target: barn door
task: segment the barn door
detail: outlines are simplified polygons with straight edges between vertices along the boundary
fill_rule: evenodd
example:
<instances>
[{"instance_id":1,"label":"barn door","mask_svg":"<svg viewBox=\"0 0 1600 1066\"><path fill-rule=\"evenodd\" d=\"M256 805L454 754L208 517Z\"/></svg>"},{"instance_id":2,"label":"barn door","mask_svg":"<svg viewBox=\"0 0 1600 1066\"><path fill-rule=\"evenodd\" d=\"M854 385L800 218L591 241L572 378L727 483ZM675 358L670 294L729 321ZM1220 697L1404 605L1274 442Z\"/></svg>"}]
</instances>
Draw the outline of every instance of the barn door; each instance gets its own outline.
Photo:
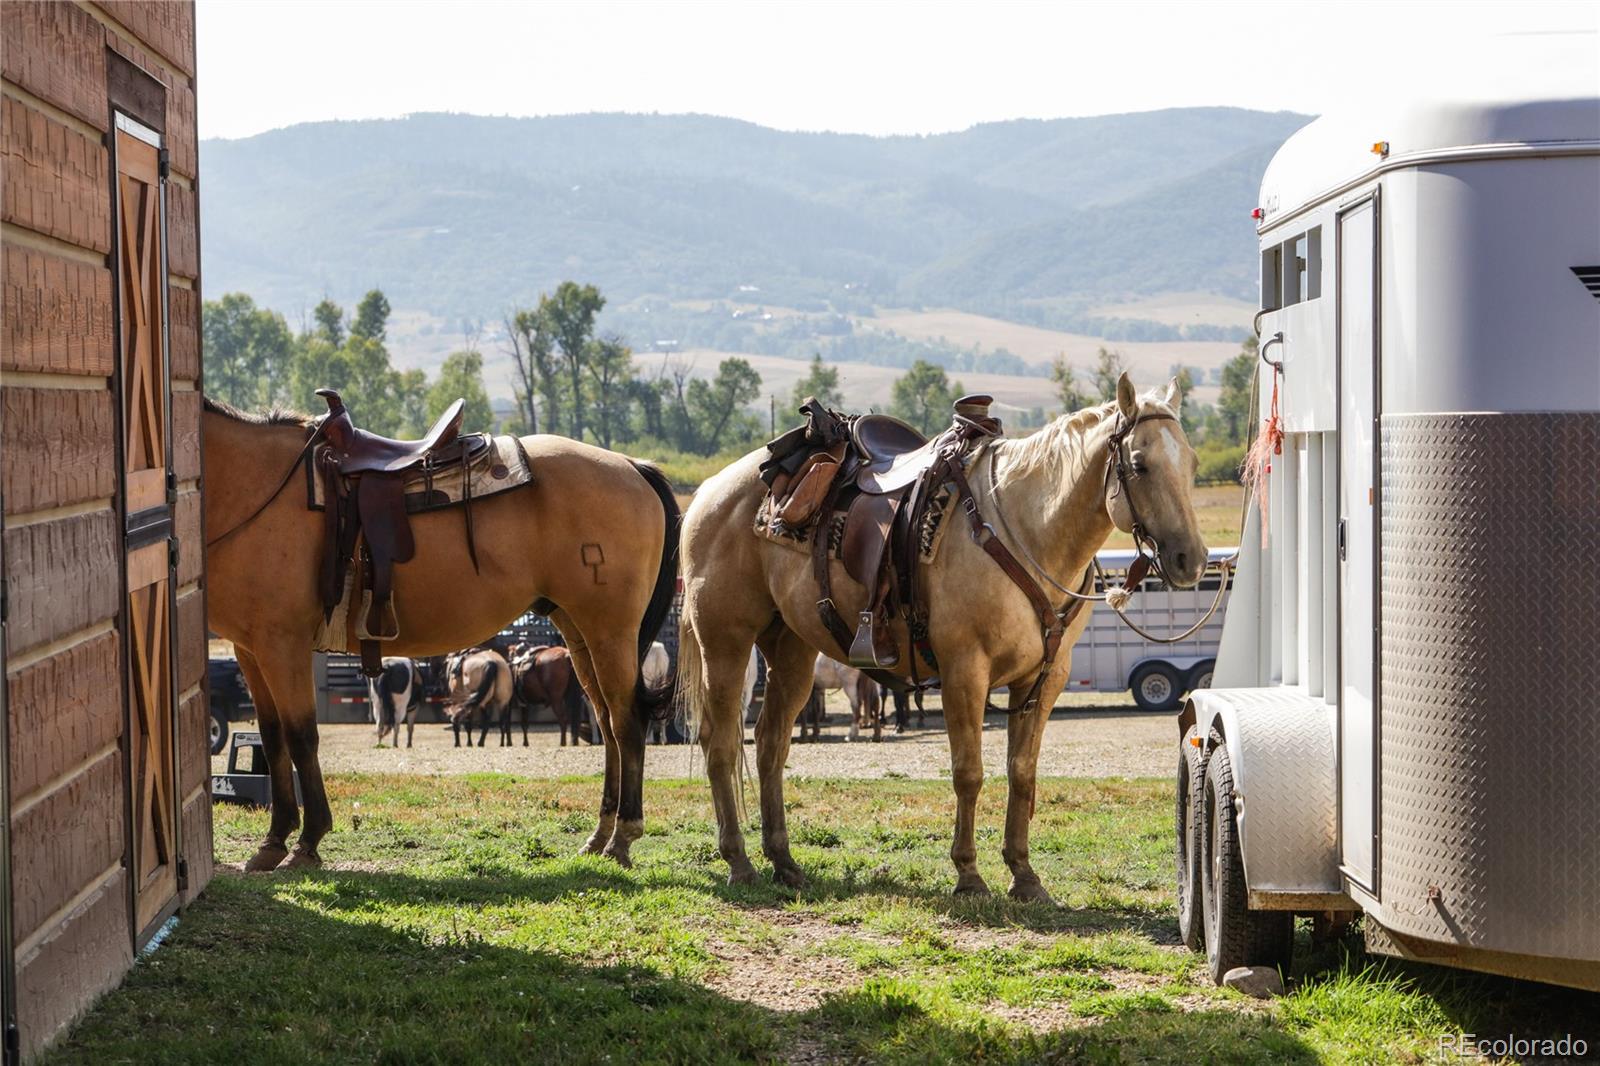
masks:
<instances>
[{"instance_id":1,"label":"barn door","mask_svg":"<svg viewBox=\"0 0 1600 1066\"><path fill-rule=\"evenodd\" d=\"M1377 438L1378 203L1376 194L1339 214L1337 260L1339 410L1338 414L1339 470L1337 549L1339 558L1339 829L1344 868L1353 881L1370 890L1375 890L1378 715L1375 690L1377 573L1375 553L1377 502L1376 450Z\"/></svg>"},{"instance_id":2,"label":"barn door","mask_svg":"<svg viewBox=\"0 0 1600 1066\"><path fill-rule=\"evenodd\" d=\"M160 136L133 120L117 114L115 214L117 241L123 511L127 580L124 621L128 700L126 728L130 817L130 863L136 935L142 942L176 906L179 885L178 816L175 767L176 699L174 688L174 562L169 401L170 381L167 359L165 214Z\"/></svg>"}]
</instances>

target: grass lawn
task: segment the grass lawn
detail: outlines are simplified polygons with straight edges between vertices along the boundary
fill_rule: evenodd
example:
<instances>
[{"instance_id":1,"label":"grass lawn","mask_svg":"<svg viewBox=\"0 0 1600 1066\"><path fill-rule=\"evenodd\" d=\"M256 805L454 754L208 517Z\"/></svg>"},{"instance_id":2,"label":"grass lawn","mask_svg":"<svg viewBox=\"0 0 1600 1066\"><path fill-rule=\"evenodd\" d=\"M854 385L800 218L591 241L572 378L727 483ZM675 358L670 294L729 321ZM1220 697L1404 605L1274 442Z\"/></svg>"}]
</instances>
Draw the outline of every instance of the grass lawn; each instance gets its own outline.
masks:
<instances>
[{"instance_id":1,"label":"grass lawn","mask_svg":"<svg viewBox=\"0 0 1600 1066\"><path fill-rule=\"evenodd\" d=\"M597 780L338 775L330 783L338 832L322 846L332 868L308 874L219 875L165 943L63 1040L45 1062L557 1062L684 1063L752 1061L1283 1063L1429 1061L1443 1032L1562 1034L1593 1013L1594 999L1533 985L1367 961L1348 941L1302 958L1291 995L1264 1004L1209 986L1198 959L1174 943L1169 783L1155 781L1051 780L1043 785L1034 824L1033 861L1061 907L952 899L948 854L952 799L947 782L791 781L788 792L796 857L813 877L809 890L726 886L703 782L650 782L647 836L635 845L633 871L574 853L592 828ZM240 863L266 828L265 813L219 805L215 840L219 863ZM1003 782L991 781L979 806L982 872L999 892L1010 883L998 855Z\"/></svg>"}]
</instances>

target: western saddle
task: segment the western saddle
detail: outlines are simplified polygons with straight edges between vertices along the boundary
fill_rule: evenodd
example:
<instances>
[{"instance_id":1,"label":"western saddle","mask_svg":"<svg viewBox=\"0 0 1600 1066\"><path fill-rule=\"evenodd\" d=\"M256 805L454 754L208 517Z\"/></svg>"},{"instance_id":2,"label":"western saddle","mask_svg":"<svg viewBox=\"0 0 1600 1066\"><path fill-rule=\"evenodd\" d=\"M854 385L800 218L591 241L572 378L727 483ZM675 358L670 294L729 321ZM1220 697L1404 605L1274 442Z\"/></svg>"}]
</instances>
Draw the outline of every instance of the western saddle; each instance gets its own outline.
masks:
<instances>
[{"instance_id":1,"label":"western saddle","mask_svg":"<svg viewBox=\"0 0 1600 1066\"><path fill-rule=\"evenodd\" d=\"M326 621L343 599L349 565L355 561L363 599L358 627L363 673L377 677L382 669L379 641L398 637L398 621L392 602L393 566L410 560L416 551L408 514L406 489L418 482L427 483L442 470L454 466L467 467L490 446L487 434L460 434L465 402L458 398L420 441L394 440L357 428L336 390L316 390L328 404L328 413L318 426L322 443L314 453L314 468L323 480L325 507L324 547L319 584ZM477 568L470 494L471 479L466 477L465 524L468 552Z\"/></svg>"},{"instance_id":2,"label":"western saddle","mask_svg":"<svg viewBox=\"0 0 1600 1066\"><path fill-rule=\"evenodd\" d=\"M912 686L920 687L937 675L937 661L928 640L928 611L917 589L916 572L929 526L943 517L929 508L958 504L968 517L973 537L1028 597L1040 621L1046 659L1023 708L1034 706L1067 624L1081 604L1076 600L1060 613L981 517L965 471L981 444L1002 434L1000 421L988 415L992 397L971 394L955 401L952 425L931 441L902 421L882 414L840 415L809 397L800 409L807 423L770 442L760 475L769 488L768 519L797 535L808 528L819 615L849 662L890 687L905 688L908 682L887 672L899 663L898 651L886 625L892 612L906 620L913 656L909 666ZM838 549L847 574L868 589L868 600L852 633L832 599L830 561L833 551L833 515L846 513Z\"/></svg>"}]
</instances>

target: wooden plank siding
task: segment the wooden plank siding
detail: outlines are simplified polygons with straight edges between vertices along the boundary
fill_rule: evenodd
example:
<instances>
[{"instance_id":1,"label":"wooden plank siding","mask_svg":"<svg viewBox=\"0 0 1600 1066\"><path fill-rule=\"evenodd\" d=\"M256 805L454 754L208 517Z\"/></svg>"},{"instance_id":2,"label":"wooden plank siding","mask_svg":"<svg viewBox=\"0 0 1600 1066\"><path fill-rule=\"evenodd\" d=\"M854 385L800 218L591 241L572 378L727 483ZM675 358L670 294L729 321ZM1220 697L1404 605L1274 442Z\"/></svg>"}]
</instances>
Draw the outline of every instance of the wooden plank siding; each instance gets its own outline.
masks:
<instances>
[{"instance_id":1,"label":"wooden plank siding","mask_svg":"<svg viewBox=\"0 0 1600 1066\"><path fill-rule=\"evenodd\" d=\"M168 690L177 705L174 802L189 879L179 899L191 901L212 877L200 440L201 318L194 7L164 0L6 0L0 66L0 278L5 316L0 334L0 489L4 496L4 580L9 610L4 684L9 743L3 755L10 803L12 945L23 1054L32 1057L120 979L135 957L134 895L127 864L139 851L126 834L129 815L128 593L121 493L121 405L111 182L113 101L160 131L169 155L166 232L167 353L172 380L173 472L181 489L171 515L179 550L174 611L177 671Z\"/></svg>"},{"instance_id":2,"label":"wooden plank siding","mask_svg":"<svg viewBox=\"0 0 1600 1066\"><path fill-rule=\"evenodd\" d=\"M34 248L7 242L3 250L5 320L3 349L0 353L0 370L109 377L115 366L115 346L111 270L103 265L97 266Z\"/></svg>"}]
</instances>

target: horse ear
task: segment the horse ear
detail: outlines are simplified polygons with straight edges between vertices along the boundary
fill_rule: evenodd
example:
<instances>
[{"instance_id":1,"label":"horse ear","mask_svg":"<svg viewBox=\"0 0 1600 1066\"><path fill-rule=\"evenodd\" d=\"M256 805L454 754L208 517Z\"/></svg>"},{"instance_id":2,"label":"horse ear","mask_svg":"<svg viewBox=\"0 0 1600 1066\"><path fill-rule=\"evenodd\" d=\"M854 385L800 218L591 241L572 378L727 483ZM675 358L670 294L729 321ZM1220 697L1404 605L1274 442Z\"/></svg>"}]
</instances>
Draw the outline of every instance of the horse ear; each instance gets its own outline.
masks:
<instances>
[{"instance_id":1,"label":"horse ear","mask_svg":"<svg viewBox=\"0 0 1600 1066\"><path fill-rule=\"evenodd\" d=\"M1131 420L1137 416L1138 406L1135 389L1128 374L1124 371L1119 377L1116 397L1119 409L1124 418Z\"/></svg>"},{"instance_id":2,"label":"horse ear","mask_svg":"<svg viewBox=\"0 0 1600 1066\"><path fill-rule=\"evenodd\" d=\"M1176 412L1181 407L1183 396L1178 384L1178 379L1174 376L1169 382L1163 399L1166 405Z\"/></svg>"}]
</instances>

